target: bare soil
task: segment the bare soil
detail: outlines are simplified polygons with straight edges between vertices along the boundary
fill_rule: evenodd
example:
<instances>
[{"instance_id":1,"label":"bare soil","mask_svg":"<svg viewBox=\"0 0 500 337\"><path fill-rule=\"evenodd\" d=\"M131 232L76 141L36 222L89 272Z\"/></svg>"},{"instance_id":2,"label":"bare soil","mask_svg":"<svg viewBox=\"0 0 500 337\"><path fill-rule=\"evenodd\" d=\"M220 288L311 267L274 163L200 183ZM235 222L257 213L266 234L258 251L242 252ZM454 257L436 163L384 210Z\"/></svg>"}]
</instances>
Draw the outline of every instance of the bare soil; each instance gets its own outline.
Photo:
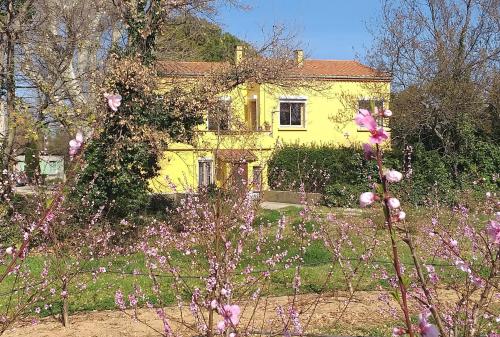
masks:
<instances>
[{"instance_id":1,"label":"bare soil","mask_svg":"<svg viewBox=\"0 0 500 337\"><path fill-rule=\"evenodd\" d=\"M350 299L349 304L345 309L348 298L345 294L320 298L316 295L305 295L295 298L294 306L302 309L301 322L307 333L333 333L345 335L367 335L374 329L389 329L394 326L394 319L388 315L387 306L380 301L378 292L356 292L354 298ZM60 322L52 318L46 318L37 323L26 322L20 323L6 332L4 336L49 337L133 337L159 336L164 326L153 309L139 309L137 313L138 321L131 318L132 312L109 311L78 313L70 317L71 325L65 329ZM277 322L278 318L275 308L280 305L285 308L291 304L292 298L284 296L261 299L256 308L255 303L248 303L244 309L240 326L246 326L253 314L251 331L274 331L282 325ZM197 336L196 332L179 323L181 315L177 307L169 307L164 309L169 317L174 331L177 335L188 336ZM188 325L193 323L190 312L185 308L183 312L184 322ZM450 292L446 296L454 296Z\"/></svg>"}]
</instances>

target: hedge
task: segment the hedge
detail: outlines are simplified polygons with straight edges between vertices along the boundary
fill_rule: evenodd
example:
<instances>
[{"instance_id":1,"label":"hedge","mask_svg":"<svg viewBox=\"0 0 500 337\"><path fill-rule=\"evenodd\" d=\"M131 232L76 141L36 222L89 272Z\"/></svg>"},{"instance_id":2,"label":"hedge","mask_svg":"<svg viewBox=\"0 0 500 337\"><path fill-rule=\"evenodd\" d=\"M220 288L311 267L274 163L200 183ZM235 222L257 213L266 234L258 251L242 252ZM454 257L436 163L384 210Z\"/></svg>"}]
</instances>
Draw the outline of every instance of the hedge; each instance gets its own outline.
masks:
<instances>
[{"instance_id":1,"label":"hedge","mask_svg":"<svg viewBox=\"0 0 500 337\"><path fill-rule=\"evenodd\" d=\"M364 159L362 149L353 147L338 147L326 145L287 145L274 153L269 162L268 184L272 190L287 190L298 191L303 186L304 191L322 193L324 197L324 203L329 206L346 207L357 207L358 197L361 192L370 190L373 183L378 181L376 163ZM468 155L445 159L438 151L426 151L421 145L416 145L412 154L410 178L392 187L393 193L403 200L416 205L431 203L438 201L453 204L460 201L460 192L471 191L480 196L484 196L484 191L498 191L498 171L500 155L498 145L483 143L476 146L478 150ZM384 152L384 162L386 167L401 170L403 165L403 155L401 151L393 150ZM453 175L453 169L457 167L456 162L460 163L458 175Z\"/></svg>"}]
</instances>

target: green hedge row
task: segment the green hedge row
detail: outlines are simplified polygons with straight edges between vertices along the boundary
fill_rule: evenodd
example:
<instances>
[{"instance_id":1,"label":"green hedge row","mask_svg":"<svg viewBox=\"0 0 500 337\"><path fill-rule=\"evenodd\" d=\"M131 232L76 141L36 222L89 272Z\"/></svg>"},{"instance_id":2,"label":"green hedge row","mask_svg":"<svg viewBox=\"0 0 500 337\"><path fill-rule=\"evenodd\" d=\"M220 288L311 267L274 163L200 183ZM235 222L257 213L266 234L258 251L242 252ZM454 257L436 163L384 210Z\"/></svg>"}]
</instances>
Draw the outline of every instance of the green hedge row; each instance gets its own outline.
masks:
<instances>
[{"instance_id":1,"label":"green hedge row","mask_svg":"<svg viewBox=\"0 0 500 337\"><path fill-rule=\"evenodd\" d=\"M377 171L375 162L365 160L362 149L350 147L337 147L325 145L318 146L288 145L274 153L269 162L268 182L271 189L299 191L302 185L306 192L316 192L324 194L324 203L330 206L355 207L358 203L358 197L361 192L370 190L373 183L378 181ZM500 157L499 146L492 144L482 144L481 149L460 161L461 165L458 175L453 175L457 158L449 159L444 158L436 151L425 151L422 146L415 146L410 160L411 177L393 186L391 190L403 200L418 205L438 201L449 203L457 203L461 195L457 191L470 191L484 197L484 191L498 191L498 170ZM403 153L396 150L384 152L384 163L387 168L403 170Z\"/></svg>"}]
</instances>

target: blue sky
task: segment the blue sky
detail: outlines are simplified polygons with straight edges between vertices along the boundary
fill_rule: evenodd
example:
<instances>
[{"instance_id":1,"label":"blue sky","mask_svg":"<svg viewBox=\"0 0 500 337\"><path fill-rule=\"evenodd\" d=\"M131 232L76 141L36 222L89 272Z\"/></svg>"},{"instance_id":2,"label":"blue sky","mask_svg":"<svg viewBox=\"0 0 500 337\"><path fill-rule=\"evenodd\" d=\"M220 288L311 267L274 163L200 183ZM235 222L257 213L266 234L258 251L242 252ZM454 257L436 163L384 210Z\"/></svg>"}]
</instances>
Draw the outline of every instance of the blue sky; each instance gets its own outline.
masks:
<instances>
[{"instance_id":1,"label":"blue sky","mask_svg":"<svg viewBox=\"0 0 500 337\"><path fill-rule=\"evenodd\" d=\"M245 2L253 8L247 12L237 9L221 9L218 21L222 24L223 29L247 41L258 43L264 40L265 32L269 32L275 23L285 25L291 32L296 32L299 41L310 58L321 59L352 59L357 58L362 60L366 50L371 44L371 36L366 28L379 15L381 8L379 0L248 0Z\"/></svg>"}]
</instances>

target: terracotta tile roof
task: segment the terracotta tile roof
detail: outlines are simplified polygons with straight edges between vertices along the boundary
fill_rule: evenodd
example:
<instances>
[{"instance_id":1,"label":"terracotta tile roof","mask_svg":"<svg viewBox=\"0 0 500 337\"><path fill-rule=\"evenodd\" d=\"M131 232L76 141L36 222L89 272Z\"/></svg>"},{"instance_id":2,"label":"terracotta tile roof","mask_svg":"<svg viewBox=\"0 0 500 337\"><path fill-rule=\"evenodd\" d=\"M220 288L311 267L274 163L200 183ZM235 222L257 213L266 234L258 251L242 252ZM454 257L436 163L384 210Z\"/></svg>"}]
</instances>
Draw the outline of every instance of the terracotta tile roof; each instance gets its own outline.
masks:
<instances>
[{"instance_id":1,"label":"terracotta tile roof","mask_svg":"<svg viewBox=\"0 0 500 337\"><path fill-rule=\"evenodd\" d=\"M390 81L390 74L378 72L379 71L353 60L304 60L303 66L288 70L291 77L298 77L331 80L341 80L345 79L356 80L375 80ZM184 76L193 77L202 76L212 71L215 71L229 64L225 62L196 62L174 61L160 61L160 70L163 76L167 76L171 75L178 76Z\"/></svg>"},{"instance_id":2,"label":"terracotta tile roof","mask_svg":"<svg viewBox=\"0 0 500 337\"><path fill-rule=\"evenodd\" d=\"M226 149L224 150L217 150L217 155L218 159L219 159L226 162L252 162L257 160L256 156L252 151L244 149Z\"/></svg>"}]
</instances>

